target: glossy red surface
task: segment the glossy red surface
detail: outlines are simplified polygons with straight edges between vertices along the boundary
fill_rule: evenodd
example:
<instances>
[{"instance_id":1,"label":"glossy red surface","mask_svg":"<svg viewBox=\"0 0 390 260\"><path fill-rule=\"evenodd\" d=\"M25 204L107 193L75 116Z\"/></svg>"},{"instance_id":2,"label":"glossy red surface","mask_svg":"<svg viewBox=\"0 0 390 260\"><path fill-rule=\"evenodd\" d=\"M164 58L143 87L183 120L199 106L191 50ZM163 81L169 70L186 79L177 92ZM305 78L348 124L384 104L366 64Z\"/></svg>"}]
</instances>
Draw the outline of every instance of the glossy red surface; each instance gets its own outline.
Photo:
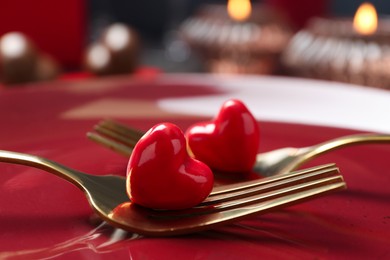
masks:
<instances>
[{"instance_id":1,"label":"glossy red surface","mask_svg":"<svg viewBox=\"0 0 390 260\"><path fill-rule=\"evenodd\" d=\"M187 130L186 135L189 146L195 158L207 164L213 169L221 171L241 173L246 173L250 171L254 164L259 147L260 141L259 126L255 119L246 106L239 100L232 99L225 102L222 106L218 114L212 121L197 123L193 125Z\"/></svg>"},{"instance_id":2,"label":"glossy red surface","mask_svg":"<svg viewBox=\"0 0 390 260\"><path fill-rule=\"evenodd\" d=\"M389 162L390 146L377 144L346 148L320 157L306 166L335 162L340 168L348 185L347 190L264 215L260 215L241 222L214 230L186 236L167 238L149 238L127 233L98 222L81 191L63 180L46 172L26 167L0 163L0 259L135 259L235 259L385 259L390 257L390 216L389 212L390 186ZM112 103L97 102L110 99L116 104L123 100L134 105L134 100L151 101L164 97L203 96L219 95L222 91L213 88L212 82L208 85L199 85L186 81L172 81L164 79L142 80L128 78L77 82L50 83L0 91L0 111L1 121L0 148L43 156L82 171L100 175L109 173L125 175L128 159L114 153L87 140L84 134L112 108ZM357 133L351 130L335 128L261 121L261 140L260 152L287 146L306 146L344 135ZM138 109L136 115L116 115L116 119L144 130L162 121L170 121L185 129L194 123L205 118L184 117L177 114L159 113L145 115L145 110ZM92 107L94 111L88 117L79 109L75 117L71 110Z\"/></svg>"},{"instance_id":3,"label":"glossy red surface","mask_svg":"<svg viewBox=\"0 0 390 260\"><path fill-rule=\"evenodd\" d=\"M183 209L192 207L203 201L210 193L213 187L213 173L207 165L190 157L186 148L186 141L183 132L176 125L169 123L161 123L152 127L139 141L134 148L128 164L126 182L128 195L133 202L142 206L155 209Z\"/></svg>"}]
</instances>

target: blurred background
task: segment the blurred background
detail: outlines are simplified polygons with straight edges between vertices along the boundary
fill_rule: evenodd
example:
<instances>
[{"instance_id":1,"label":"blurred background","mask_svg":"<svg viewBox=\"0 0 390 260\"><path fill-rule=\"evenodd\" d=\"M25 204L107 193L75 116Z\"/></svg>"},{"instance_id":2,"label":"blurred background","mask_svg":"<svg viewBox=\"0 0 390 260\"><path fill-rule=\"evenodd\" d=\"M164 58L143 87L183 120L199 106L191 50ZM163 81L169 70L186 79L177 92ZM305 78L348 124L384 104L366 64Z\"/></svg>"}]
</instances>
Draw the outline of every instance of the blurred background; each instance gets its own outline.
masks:
<instances>
[{"instance_id":1,"label":"blurred background","mask_svg":"<svg viewBox=\"0 0 390 260\"><path fill-rule=\"evenodd\" d=\"M40 52L49 55L61 69L61 73L80 72L88 70L88 66L85 61L88 49L92 44L100 40L108 26L117 23L128 25L137 39L137 66L150 67L166 72L202 72L207 70L200 60L197 54L178 35L178 30L187 19L196 15L202 7L210 5L226 5L228 1L184 0L145 0L141 1L125 0L71 0L63 1L41 0L30 1L26 0L1 0L0 5L0 36L16 31L25 34ZM352 17L359 6L363 1L353 0L338 1L334 0L264 0L262 1L251 1L253 5L259 4L271 7L281 17L293 34L304 27L311 17ZM375 6L379 16L384 16L390 13L390 1L371 1ZM105 74L110 72L104 71L98 73ZM89 71L94 71L90 67Z\"/></svg>"}]
</instances>

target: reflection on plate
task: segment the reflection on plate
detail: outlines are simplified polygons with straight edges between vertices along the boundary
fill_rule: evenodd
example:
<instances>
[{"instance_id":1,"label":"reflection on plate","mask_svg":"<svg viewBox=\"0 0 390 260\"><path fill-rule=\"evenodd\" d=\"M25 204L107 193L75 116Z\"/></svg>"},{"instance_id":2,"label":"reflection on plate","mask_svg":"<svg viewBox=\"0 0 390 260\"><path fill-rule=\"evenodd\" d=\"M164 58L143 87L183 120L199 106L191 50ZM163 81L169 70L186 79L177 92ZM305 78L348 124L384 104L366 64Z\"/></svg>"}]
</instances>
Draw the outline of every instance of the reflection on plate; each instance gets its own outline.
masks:
<instances>
[{"instance_id":1,"label":"reflection on plate","mask_svg":"<svg viewBox=\"0 0 390 260\"><path fill-rule=\"evenodd\" d=\"M61 256L65 258L84 259L101 257L108 258L118 257L135 259L144 258L232 258L237 257L250 259L262 257L273 258L384 258L389 257L390 233L390 215L388 211L390 176L387 172L387 157L390 153L390 147L383 145L367 145L342 149L320 157L306 166L332 162L337 163L349 187L346 191L340 192L266 215L256 217L211 231L181 237L167 238L147 238L123 232L96 221L84 196L76 187L53 175L28 167L0 164L0 259L29 259ZM285 79L242 77L225 80L197 76L177 77L169 76L154 81L136 82L130 79L111 79L106 82L115 86L111 89L100 82L94 86L94 82L89 82L83 91L74 91L73 83L35 86L3 92L0 96L0 108L2 119L1 149L5 149L44 156L79 170L96 174L125 174L127 159L88 141L84 135L102 116L97 113L89 117L63 117L64 113L106 99L153 101L162 97L160 105L168 108L168 99L172 104L172 110L186 97L197 95L202 100L217 100L218 96L235 95L230 84L225 88L221 82L228 82L242 86L256 82L262 89L262 96L269 93L265 102L257 92L259 102L252 102L247 106L257 111L263 102L271 103L272 81L279 83ZM266 118L259 121L262 137L260 150L264 151L285 146L306 146L339 136L358 132L348 129L270 121ZM143 118L121 115L116 116L118 120L145 130L162 120L157 112L155 116ZM193 117L176 117L175 113L164 113L163 119L177 124L184 129L198 119ZM334 103L331 110L337 112L339 104ZM200 103L199 111L203 111L207 103ZM100 111L104 111L107 103L102 102L103 106ZM214 103L210 103L210 111L214 110ZM96 90L99 86L103 86L101 92ZM278 104L278 95L274 100ZM185 112L184 105L180 112ZM298 103L303 101L296 97ZM83 84L77 83L81 89Z\"/></svg>"}]
</instances>

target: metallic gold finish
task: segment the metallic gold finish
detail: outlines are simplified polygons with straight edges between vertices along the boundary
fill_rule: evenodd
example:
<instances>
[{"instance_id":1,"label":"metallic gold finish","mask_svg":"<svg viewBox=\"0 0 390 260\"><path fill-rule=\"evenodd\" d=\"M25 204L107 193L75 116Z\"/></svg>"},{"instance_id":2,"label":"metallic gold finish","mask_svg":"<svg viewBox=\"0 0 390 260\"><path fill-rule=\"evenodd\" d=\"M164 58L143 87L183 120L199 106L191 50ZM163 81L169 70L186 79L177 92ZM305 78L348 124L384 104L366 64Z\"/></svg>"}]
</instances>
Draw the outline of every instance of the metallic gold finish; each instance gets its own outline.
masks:
<instances>
[{"instance_id":1,"label":"metallic gold finish","mask_svg":"<svg viewBox=\"0 0 390 260\"><path fill-rule=\"evenodd\" d=\"M0 162L25 165L37 168L54 174L74 184L84 192L91 206L102 219L114 226L133 232L145 235L160 236L183 234L209 229L221 224L229 223L254 214L265 213L279 208L284 207L326 194L333 191L344 189L346 185L336 166L331 164L311 168L288 174L269 177L257 180L222 186L215 188L210 196L201 204L196 207L184 210L166 211L148 209L132 204L127 197L126 191L125 178L111 175L101 176L92 175L71 169L58 163L41 157L13 152L0 150Z\"/></svg>"},{"instance_id":2,"label":"metallic gold finish","mask_svg":"<svg viewBox=\"0 0 390 260\"><path fill-rule=\"evenodd\" d=\"M304 163L320 155L333 150L348 146L360 144L381 143L390 143L390 135L384 134L355 134L341 137L308 147L299 148L289 147L279 149L263 153L258 154L256 162L254 166L254 170L264 176L272 176L278 174L285 174L296 169ZM119 153L129 156L134 145L143 134L140 131L110 120L103 120L97 124L94 128L96 132L88 132L87 135L90 139ZM123 143L121 140L127 140ZM121 136L120 140L117 136Z\"/></svg>"}]
</instances>

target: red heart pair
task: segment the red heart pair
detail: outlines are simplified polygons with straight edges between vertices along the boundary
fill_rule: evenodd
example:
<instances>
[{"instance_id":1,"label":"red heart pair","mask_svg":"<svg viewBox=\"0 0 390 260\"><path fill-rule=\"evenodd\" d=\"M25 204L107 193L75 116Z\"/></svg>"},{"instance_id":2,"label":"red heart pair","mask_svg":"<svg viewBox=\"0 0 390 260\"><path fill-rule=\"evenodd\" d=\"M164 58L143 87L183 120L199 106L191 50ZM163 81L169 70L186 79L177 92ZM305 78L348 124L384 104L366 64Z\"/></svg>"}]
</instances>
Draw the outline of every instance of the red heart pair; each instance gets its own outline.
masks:
<instances>
[{"instance_id":1,"label":"red heart pair","mask_svg":"<svg viewBox=\"0 0 390 260\"><path fill-rule=\"evenodd\" d=\"M129 197L133 202L146 207L157 209L179 209L192 207L203 201L210 194L213 184L213 174L209 167L221 171L237 172L241 173L250 171L254 164L259 144L259 130L256 120L242 102L235 100L229 100L222 107L214 121L198 123L189 128L186 134L189 147L195 159L189 156L186 147L186 140L181 130L175 125L168 123L159 124L150 129L138 142L133 151L128 166L127 189Z\"/></svg>"}]
</instances>

